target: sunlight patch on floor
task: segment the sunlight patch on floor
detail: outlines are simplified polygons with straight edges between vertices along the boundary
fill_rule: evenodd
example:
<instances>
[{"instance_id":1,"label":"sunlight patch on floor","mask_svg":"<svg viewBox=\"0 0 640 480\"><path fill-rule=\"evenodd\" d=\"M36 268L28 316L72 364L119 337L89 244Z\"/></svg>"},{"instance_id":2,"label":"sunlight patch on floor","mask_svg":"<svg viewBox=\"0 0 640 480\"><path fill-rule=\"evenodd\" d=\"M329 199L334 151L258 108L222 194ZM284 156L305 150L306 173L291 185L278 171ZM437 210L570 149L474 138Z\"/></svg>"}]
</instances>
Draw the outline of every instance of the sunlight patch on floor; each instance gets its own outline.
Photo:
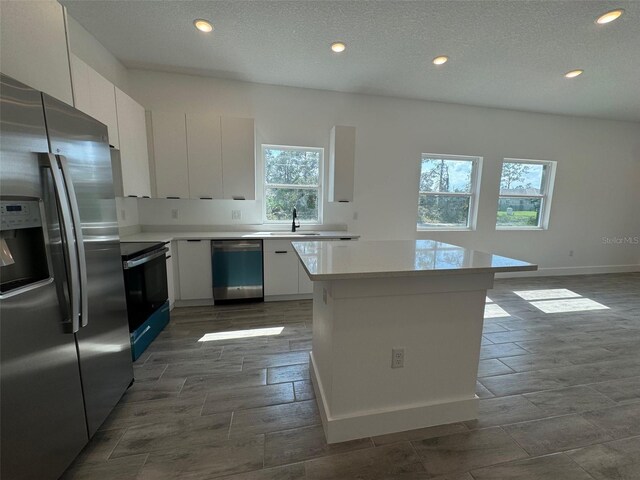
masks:
<instances>
[{"instance_id":1,"label":"sunlight patch on floor","mask_svg":"<svg viewBox=\"0 0 640 480\"><path fill-rule=\"evenodd\" d=\"M572 298L570 299L564 299L530 302L532 305L545 313L563 313L583 311L594 310L602 310L610 308L592 300L587 298Z\"/></svg>"},{"instance_id":2,"label":"sunlight patch on floor","mask_svg":"<svg viewBox=\"0 0 640 480\"><path fill-rule=\"evenodd\" d=\"M528 301L545 300L549 299L570 298L581 297L581 295L567 289L543 289L541 290L534 290L514 291L515 294Z\"/></svg>"},{"instance_id":3,"label":"sunlight patch on floor","mask_svg":"<svg viewBox=\"0 0 640 480\"><path fill-rule=\"evenodd\" d=\"M484 318L498 318L509 317L512 316L497 304L486 304L484 312Z\"/></svg>"},{"instance_id":4,"label":"sunlight patch on floor","mask_svg":"<svg viewBox=\"0 0 640 480\"><path fill-rule=\"evenodd\" d=\"M263 328L255 329L251 329L232 331L228 331L212 333L208 333L206 334L198 340L199 342L220 341L220 340L237 339L265 336L272 336L281 334L284 328L283 326L279 327Z\"/></svg>"}]
</instances>

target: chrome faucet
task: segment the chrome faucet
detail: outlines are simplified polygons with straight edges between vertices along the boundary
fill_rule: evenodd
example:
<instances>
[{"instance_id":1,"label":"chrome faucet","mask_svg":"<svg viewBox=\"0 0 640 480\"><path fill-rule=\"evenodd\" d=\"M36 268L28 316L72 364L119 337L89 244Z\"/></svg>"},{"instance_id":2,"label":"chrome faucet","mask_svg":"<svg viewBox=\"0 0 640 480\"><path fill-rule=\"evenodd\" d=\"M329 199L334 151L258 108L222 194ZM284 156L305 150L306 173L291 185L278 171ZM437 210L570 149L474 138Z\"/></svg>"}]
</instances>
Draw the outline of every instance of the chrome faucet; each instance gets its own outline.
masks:
<instances>
[{"instance_id":1,"label":"chrome faucet","mask_svg":"<svg viewBox=\"0 0 640 480\"><path fill-rule=\"evenodd\" d=\"M297 212L295 206L293 209L292 215L293 217L292 222L292 226L291 230L292 232L296 232L296 228L300 228L300 223L296 221L297 219Z\"/></svg>"}]
</instances>

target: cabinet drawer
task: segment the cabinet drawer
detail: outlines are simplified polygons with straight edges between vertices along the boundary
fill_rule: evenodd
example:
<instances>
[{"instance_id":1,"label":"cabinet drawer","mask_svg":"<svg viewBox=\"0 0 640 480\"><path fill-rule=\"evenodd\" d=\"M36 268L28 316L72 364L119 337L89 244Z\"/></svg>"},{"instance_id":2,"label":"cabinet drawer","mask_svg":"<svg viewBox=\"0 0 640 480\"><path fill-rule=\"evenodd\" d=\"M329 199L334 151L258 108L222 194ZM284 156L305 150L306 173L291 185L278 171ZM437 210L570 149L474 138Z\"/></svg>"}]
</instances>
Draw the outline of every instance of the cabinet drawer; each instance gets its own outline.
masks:
<instances>
[{"instance_id":1,"label":"cabinet drawer","mask_svg":"<svg viewBox=\"0 0 640 480\"><path fill-rule=\"evenodd\" d=\"M265 254L270 253L282 252L286 252L296 257L296 255L290 240L264 240L264 250Z\"/></svg>"}]
</instances>

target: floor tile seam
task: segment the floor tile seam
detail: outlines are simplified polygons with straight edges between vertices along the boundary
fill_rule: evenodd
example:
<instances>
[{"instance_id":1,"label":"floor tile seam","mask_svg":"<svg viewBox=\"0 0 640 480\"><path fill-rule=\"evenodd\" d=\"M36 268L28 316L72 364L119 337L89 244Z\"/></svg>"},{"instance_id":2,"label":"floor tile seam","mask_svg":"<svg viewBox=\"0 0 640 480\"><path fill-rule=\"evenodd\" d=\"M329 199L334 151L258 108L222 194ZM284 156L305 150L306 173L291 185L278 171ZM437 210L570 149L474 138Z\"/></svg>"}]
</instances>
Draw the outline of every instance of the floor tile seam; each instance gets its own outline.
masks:
<instances>
[{"instance_id":1,"label":"floor tile seam","mask_svg":"<svg viewBox=\"0 0 640 480\"><path fill-rule=\"evenodd\" d=\"M562 453L562 454L566 457L576 466L592 479L596 480L596 477L595 477L581 465L571 456L566 453L568 452L584 448L588 448L594 446L592 445L584 447L579 447L575 449L568 450Z\"/></svg>"}]
</instances>

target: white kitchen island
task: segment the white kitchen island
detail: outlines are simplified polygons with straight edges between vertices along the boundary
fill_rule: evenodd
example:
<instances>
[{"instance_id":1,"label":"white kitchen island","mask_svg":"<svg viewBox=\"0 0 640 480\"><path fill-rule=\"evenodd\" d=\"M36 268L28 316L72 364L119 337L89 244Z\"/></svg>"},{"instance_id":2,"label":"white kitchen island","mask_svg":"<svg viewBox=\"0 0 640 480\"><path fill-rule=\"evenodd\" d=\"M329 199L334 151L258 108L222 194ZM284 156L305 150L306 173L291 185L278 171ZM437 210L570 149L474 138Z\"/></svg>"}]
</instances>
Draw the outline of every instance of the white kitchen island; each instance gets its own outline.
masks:
<instances>
[{"instance_id":1,"label":"white kitchen island","mask_svg":"<svg viewBox=\"0 0 640 480\"><path fill-rule=\"evenodd\" d=\"M526 262L430 240L415 241L292 242L309 278L314 281L313 308L313 336L310 371L327 440L331 443L477 418L477 400L475 390L482 332L486 291L493 287L494 273L535 270L537 266ZM404 367L392 368L392 349L404 349Z\"/></svg>"}]
</instances>

